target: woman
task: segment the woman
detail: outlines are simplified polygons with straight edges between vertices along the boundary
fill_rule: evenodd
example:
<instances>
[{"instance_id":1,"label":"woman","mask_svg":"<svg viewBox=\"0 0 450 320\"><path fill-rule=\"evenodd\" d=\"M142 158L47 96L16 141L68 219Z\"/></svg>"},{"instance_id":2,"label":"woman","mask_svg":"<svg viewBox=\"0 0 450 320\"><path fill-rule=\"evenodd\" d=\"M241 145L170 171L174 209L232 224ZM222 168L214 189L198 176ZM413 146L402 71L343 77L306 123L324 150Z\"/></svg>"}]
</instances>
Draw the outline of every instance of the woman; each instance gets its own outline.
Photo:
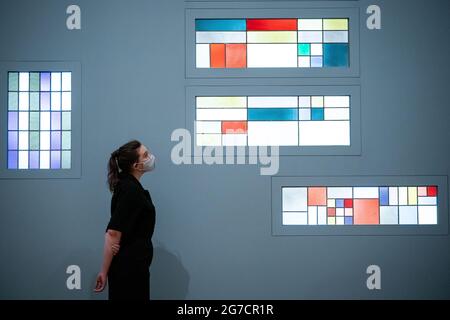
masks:
<instances>
[{"instance_id":1,"label":"woman","mask_svg":"<svg viewBox=\"0 0 450 320\"><path fill-rule=\"evenodd\" d=\"M106 230L103 262L101 270L97 277L96 282L95 292L102 292L108 280L109 284L109 300L126 299L150 299L150 276L149 269L153 255L153 247L151 241L155 223L155 209L148 191L144 189L139 181L143 174L153 170L155 166L155 158L140 141L133 140L122 146L111 154L108 166L108 179L109 189L113 194L111 204L111 218Z\"/></svg>"}]
</instances>

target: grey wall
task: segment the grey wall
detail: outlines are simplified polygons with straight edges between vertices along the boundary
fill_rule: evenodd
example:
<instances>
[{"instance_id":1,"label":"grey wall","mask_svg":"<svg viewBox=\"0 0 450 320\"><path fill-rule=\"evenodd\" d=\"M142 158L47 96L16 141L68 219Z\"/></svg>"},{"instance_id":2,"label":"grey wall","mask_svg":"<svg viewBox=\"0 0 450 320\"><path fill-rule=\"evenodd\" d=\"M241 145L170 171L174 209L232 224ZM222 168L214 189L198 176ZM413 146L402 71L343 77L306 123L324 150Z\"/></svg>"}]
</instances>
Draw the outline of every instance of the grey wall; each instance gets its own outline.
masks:
<instances>
[{"instance_id":1,"label":"grey wall","mask_svg":"<svg viewBox=\"0 0 450 320\"><path fill-rule=\"evenodd\" d=\"M105 299L107 294L93 295L92 288L101 263L104 229L109 218L110 195L106 187L106 165L110 152L133 137L141 140L157 155L157 171L143 177L142 183L151 193L157 209L157 224L153 239L155 254L151 269L152 296L156 299L211 299L398 298L450 298L450 239L448 235L384 236L271 236L271 177L259 175L259 166L175 166L170 159L172 129L185 127L185 85L224 84L240 83L249 85L294 84L331 84L333 79L244 79L239 81L227 79L185 79L185 8L190 5L181 0L77 1L82 11L82 31L67 31L65 9L72 1L1 1L0 5L0 60L77 60L82 64L82 171L80 179L0 179L0 299ZM346 83L361 85L362 139L362 156L311 156L285 157L281 158L279 175L448 175L450 171L449 46L448 40L450 4L447 0L395 1L364 1L354 2L360 8L360 78L344 79ZM382 7L382 30L370 31L365 26L365 7L374 3ZM382 268L382 291L369 291L366 287L366 266L376 264ZM72 264L80 265L82 272L82 291L66 289L66 267ZM5 100L0 109L5 112Z\"/></svg>"}]
</instances>

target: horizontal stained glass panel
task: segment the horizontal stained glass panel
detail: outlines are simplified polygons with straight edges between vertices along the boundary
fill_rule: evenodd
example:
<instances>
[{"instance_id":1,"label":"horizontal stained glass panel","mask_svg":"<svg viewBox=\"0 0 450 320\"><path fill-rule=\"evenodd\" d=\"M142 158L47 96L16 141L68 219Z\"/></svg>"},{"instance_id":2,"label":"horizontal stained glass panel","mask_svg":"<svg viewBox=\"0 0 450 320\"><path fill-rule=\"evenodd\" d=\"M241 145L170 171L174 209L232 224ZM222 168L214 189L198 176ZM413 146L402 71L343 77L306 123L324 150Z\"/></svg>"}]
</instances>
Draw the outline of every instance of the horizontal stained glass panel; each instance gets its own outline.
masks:
<instances>
[{"instance_id":1,"label":"horizontal stained glass panel","mask_svg":"<svg viewBox=\"0 0 450 320\"><path fill-rule=\"evenodd\" d=\"M196 68L268 68L281 67L286 68L349 67L349 18L298 19L294 18L284 18L280 19L196 19L195 23L196 33Z\"/></svg>"},{"instance_id":2,"label":"horizontal stained glass panel","mask_svg":"<svg viewBox=\"0 0 450 320\"><path fill-rule=\"evenodd\" d=\"M7 157L8 169L71 169L71 164L71 97L72 85L71 72L43 72L8 72L8 148Z\"/></svg>"},{"instance_id":3,"label":"horizontal stained glass panel","mask_svg":"<svg viewBox=\"0 0 450 320\"><path fill-rule=\"evenodd\" d=\"M214 97L196 96L196 117L195 121L196 141L197 146L242 146L335 146L350 145L350 96L220 96Z\"/></svg>"},{"instance_id":4,"label":"horizontal stained glass panel","mask_svg":"<svg viewBox=\"0 0 450 320\"><path fill-rule=\"evenodd\" d=\"M437 224L438 187L433 185L425 186L392 186L370 187L282 187L282 225L433 225Z\"/></svg>"}]
</instances>

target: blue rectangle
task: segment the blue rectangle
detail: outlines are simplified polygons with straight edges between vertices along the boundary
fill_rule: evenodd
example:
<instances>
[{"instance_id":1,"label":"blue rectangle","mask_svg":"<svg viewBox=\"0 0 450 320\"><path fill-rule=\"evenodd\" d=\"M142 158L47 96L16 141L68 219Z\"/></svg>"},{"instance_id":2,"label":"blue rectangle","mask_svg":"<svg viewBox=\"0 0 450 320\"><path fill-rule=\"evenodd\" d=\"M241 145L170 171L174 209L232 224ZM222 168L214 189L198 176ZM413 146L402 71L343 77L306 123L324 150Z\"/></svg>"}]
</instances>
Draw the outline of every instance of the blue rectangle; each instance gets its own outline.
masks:
<instances>
[{"instance_id":1,"label":"blue rectangle","mask_svg":"<svg viewBox=\"0 0 450 320\"><path fill-rule=\"evenodd\" d=\"M196 31L246 31L246 19L196 19Z\"/></svg>"},{"instance_id":2,"label":"blue rectangle","mask_svg":"<svg viewBox=\"0 0 450 320\"><path fill-rule=\"evenodd\" d=\"M324 108L311 108L311 120L320 121L324 120Z\"/></svg>"},{"instance_id":3,"label":"blue rectangle","mask_svg":"<svg viewBox=\"0 0 450 320\"><path fill-rule=\"evenodd\" d=\"M298 108L249 108L247 116L248 121L298 121Z\"/></svg>"},{"instance_id":4,"label":"blue rectangle","mask_svg":"<svg viewBox=\"0 0 450 320\"><path fill-rule=\"evenodd\" d=\"M389 194L388 187L381 187L379 188L380 198L380 205L386 206L389 205Z\"/></svg>"},{"instance_id":5,"label":"blue rectangle","mask_svg":"<svg viewBox=\"0 0 450 320\"><path fill-rule=\"evenodd\" d=\"M344 208L344 200L342 199L336 199L336 208Z\"/></svg>"},{"instance_id":6,"label":"blue rectangle","mask_svg":"<svg viewBox=\"0 0 450 320\"><path fill-rule=\"evenodd\" d=\"M330 44L332 43L324 43L323 46L323 63L324 67L349 67L349 48L348 44L336 43Z\"/></svg>"},{"instance_id":7,"label":"blue rectangle","mask_svg":"<svg viewBox=\"0 0 450 320\"><path fill-rule=\"evenodd\" d=\"M353 223L353 217L347 217L343 218L345 219L345 225L352 225Z\"/></svg>"}]
</instances>

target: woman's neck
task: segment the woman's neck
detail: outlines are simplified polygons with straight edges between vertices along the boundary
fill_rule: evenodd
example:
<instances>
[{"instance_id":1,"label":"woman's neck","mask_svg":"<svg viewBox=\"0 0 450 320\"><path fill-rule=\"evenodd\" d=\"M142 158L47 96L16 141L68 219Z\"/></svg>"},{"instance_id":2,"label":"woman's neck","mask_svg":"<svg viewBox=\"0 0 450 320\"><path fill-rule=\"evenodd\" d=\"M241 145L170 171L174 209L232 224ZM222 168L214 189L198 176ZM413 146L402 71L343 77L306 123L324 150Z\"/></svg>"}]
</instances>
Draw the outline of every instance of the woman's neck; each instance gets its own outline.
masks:
<instances>
[{"instance_id":1,"label":"woman's neck","mask_svg":"<svg viewBox=\"0 0 450 320\"><path fill-rule=\"evenodd\" d=\"M140 179L144 173L144 172L139 171L135 170L134 169L131 173L139 182L140 180Z\"/></svg>"}]
</instances>

